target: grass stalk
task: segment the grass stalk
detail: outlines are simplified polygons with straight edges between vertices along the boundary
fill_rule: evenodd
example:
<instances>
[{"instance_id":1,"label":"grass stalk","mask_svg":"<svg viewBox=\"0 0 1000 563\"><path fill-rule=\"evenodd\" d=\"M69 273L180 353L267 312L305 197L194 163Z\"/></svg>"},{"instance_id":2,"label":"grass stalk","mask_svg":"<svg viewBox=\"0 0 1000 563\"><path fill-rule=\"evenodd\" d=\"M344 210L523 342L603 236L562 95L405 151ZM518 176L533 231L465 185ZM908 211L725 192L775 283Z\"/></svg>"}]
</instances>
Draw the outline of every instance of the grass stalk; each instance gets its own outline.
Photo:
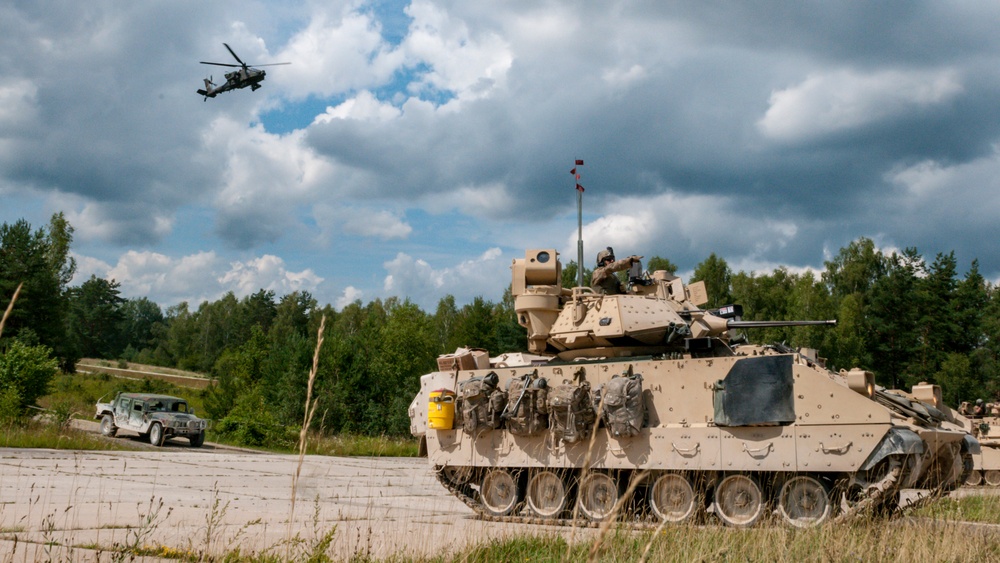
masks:
<instances>
[{"instance_id":1,"label":"grass stalk","mask_svg":"<svg viewBox=\"0 0 1000 563\"><path fill-rule=\"evenodd\" d=\"M3 316L0 320L0 336L2 336L4 326L12 310L21 290L23 283L22 281L17 287L7 307Z\"/></svg>"},{"instance_id":2,"label":"grass stalk","mask_svg":"<svg viewBox=\"0 0 1000 563\"><path fill-rule=\"evenodd\" d=\"M292 493L287 538L289 547L291 543L291 536L294 517L298 483L307 447L308 431L312 421L318 401L312 398L315 379L318 370L319 354L324 339L323 335L325 328L325 316L323 314L317 336L317 342L313 358L312 366L308 378L303 425L300 431L298 449L298 461L292 482Z\"/></svg>"}]
</instances>

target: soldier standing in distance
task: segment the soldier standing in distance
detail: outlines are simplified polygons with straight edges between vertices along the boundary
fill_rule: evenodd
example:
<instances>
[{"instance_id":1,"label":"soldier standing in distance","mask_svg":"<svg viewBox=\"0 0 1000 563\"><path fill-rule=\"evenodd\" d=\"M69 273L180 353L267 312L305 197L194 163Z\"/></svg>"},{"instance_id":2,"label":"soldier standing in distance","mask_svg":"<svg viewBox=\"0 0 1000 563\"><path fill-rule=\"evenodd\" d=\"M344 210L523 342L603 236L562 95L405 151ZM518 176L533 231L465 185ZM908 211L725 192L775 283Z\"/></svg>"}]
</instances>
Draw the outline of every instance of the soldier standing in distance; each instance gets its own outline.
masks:
<instances>
[{"instance_id":1,"label":"soldier standing in distance","mask_svg":"<svg viewBox=\"0 0 1000 563\"><path fill-rule=\"evenodd\" d=\"M591 287L597 293L610 295L625 294L625 289L615 272L627 270L633 263L638 261L643 257L634 255L619 261L615 260L614 251L610 246L599 252L597 256L597 266L592 275Z\"/></svg>"}]
</instances>

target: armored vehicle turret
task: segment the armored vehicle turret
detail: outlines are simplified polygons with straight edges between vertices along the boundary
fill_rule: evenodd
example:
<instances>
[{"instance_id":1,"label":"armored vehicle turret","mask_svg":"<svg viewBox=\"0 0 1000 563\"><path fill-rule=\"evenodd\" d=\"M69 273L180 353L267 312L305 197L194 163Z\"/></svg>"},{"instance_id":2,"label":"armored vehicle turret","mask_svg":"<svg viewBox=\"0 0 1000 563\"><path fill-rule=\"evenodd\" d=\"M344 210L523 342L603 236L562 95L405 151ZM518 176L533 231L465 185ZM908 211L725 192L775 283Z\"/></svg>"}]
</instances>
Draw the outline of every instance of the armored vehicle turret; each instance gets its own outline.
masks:
<instances>
[{"instance_id":1,"label":"armored vehicle turret","mask_svg":"<svg viewBox=\"0 0 1000 563\"><path fill-rule=\"evenodd\" d=\"M965 482L980 445L956 422L909 395L876 388L873 375L859 368L831 372L814 352L777 345L737 344L733 329L808 324L829 325L834 321L744 322L740 306L702 310L707 298L703 283L687 284L666 272L643 273L634 265L625 295L603 295L586 288L561 288L561 265L554 249L531 250L512 263L512 290L518 322L527 329L529 354L487 360L487 356L439 359L439 370L421 377L421 390L410 405L411 430L420 440L442 485L485 518L559 524L574 519L684 522L712 513L729 526L751 526L773 511L792 526L808 526L870 508L886 513L897 509L900 489L950 490Z\"/></svg>"}]
</instances>

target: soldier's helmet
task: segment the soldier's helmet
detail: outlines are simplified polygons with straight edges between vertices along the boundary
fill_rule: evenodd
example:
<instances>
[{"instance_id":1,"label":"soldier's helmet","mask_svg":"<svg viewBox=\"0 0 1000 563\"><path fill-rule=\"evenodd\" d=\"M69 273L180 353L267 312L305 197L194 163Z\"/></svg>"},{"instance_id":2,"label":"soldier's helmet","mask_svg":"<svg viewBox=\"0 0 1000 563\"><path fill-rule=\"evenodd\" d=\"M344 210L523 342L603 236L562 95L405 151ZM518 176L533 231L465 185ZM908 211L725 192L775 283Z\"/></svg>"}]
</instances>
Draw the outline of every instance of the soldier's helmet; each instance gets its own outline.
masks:
<instances>
[{"instance_id":1,"label":"soldier's helmet","mask_svg":"<svg viewBox=\"0 0 1000 563\"><path fill-rule=\"evenodd\" d=\"M980 397L980 399L977 399L976 402L977 405L981 406L983 405L983 401Z\"/></svg>"},{"instance_id":2,"label":"soldier's helmet","mask_svg":"<svg viewBox=\"0 0 1000 563\"><path fill-rule=\"evenodd\" d=\"M608 259L614 260L614 252L612 247L606 247L606 249L601 251L597 254L597 266L602 266L604 261Z\"/></svg>"}]
</instances>

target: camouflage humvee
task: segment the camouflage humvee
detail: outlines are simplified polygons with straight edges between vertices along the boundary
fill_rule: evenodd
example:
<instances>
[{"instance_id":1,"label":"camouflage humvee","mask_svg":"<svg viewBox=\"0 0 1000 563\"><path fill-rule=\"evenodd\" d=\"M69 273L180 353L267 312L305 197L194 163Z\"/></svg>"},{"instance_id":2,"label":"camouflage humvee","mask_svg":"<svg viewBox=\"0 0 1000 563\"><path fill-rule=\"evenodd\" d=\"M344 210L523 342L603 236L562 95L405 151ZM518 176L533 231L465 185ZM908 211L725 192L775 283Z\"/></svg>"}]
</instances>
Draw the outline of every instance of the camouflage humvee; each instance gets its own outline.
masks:
<instances>
[{"instance_id":1,"label":"camouflage humvee","mask_svg":"<svg viewBox=\"0 0 1000 563\"><path fill-rule=\"evenodd\" d=\"M197 417L184 399L165 395L141 393L119 393L111 403L97 402L95 418L101 420L101 433L106 436L113 436L120 430L129 430L149 439L154 446L161 446L165 440L175 437L183 437L188 438L192 447L200 447L204 443L207 421Z\"/></svg>"}]
</instances>

